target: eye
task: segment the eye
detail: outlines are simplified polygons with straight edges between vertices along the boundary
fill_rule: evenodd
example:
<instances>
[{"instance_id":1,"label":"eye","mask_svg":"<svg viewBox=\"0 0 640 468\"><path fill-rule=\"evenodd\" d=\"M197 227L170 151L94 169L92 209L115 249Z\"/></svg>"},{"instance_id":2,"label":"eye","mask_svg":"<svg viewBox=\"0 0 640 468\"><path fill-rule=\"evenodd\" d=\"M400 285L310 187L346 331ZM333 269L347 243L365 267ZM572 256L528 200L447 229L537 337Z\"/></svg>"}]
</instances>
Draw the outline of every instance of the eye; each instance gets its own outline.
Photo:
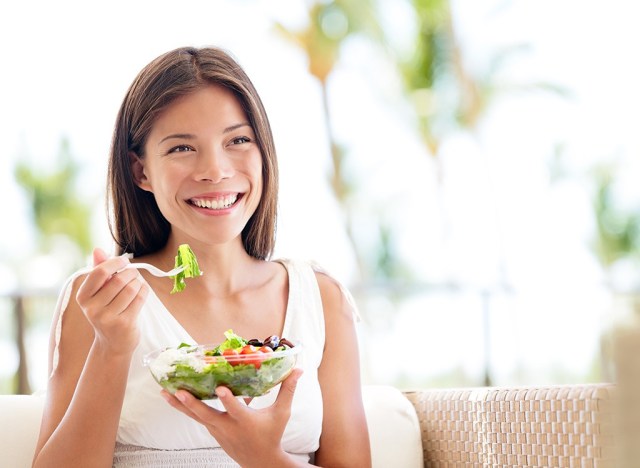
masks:
<instances>
[{"instance_id":1,"label":"eye","mask_svg":"<svg viewBox=\"0 0 640 468\"><path fill-rule=\"evenodd\" d=\"M176 146L171 148L168 152L169 153L181 153L185 152L194 151L194 150L191 146L185 145L178 145Z\"/></svg>"},{"instance_id":2,"label":"eye","mask_svg":"<svg viewBox=\"0 0 640 468\"><path fill-rule=\"evenodd\" d=\"M247 143L251 142L251 139L245 136L240 136L242 137L237 137L231 140L231 144L235 145L240 144Z\"/></svg>"}]
</instances>

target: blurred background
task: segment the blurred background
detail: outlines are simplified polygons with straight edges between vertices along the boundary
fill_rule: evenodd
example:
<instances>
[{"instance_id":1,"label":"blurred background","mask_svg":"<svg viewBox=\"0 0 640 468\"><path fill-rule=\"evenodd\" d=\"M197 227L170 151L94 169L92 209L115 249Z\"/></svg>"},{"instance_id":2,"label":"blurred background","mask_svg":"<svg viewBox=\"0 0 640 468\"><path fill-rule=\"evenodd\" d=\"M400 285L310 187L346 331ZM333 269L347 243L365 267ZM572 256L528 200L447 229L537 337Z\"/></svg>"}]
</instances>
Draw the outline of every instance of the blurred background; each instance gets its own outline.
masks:
<instances>
[{"instance_id":1,"label":"blurred background","mask_svg":"<svg viewBox=\"0 0 640 468\"><path fill-rule=\"evenodd\" d=\"M46 389L49 328L57 295L67 275L87 263L94 245L113 251L105 216L104 184L111 133L117 110L131 80L147 62L169 49L185 45L226 47L247 70L263 99L273 127L282 172L277 257L301 257L317 261L347 285L356 298L362 318L359 327L364 382L396 385L401 388L596 382L611 380L610 329L639 313L640 273L640 148L637 113L640 102L640 66L633 56L640 39L640 6L625 0L602 2L571 0L216 0L80 2L71 0L51 1L4 2L1 7L0 52L3 61L0 92L0 193L0 393L27 393Z\"/></svg>"}]
</instances>

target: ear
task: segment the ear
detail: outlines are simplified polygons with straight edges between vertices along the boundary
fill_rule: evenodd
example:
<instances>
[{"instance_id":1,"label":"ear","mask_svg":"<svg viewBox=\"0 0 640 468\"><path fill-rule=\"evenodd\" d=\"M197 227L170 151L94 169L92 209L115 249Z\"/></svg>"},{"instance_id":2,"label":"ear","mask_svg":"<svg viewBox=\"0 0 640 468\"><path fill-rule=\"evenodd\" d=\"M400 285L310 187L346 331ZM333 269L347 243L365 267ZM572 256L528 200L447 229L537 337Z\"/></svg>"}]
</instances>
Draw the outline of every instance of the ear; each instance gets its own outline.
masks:
<instances>
[{"instance_id":1,"label":"ear","mask_svg":"<svg viewBox=\"0 0 640 468\"><path fill-rule=\"evenodd\" d=\"M133 151L129 151L129 158L132 172L136 185L142 189L146 191L152 191L151 186L147 177L145 173L144 165L144 161Z\"/></svg>"}]
</instances>

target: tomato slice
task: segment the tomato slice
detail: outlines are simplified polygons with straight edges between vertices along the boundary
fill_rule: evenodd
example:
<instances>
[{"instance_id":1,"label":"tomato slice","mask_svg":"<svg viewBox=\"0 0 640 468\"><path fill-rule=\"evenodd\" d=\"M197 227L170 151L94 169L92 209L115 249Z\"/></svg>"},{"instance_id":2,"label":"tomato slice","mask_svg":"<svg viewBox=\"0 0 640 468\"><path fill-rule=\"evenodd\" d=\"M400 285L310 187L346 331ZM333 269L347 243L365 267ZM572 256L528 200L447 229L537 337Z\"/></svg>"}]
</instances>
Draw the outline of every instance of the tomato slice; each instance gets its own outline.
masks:
<instances>
[{"instance_id":1,"label":"tomato slice","mask_svg":"<svg viewBox=\"0 0 640 468\"><path fill-rule=\"evenodd\" d=\"M260 369L262 361L261 353L258 352L258 348L252 345L247 344L240 350L240 355L248 357L239 358L239 363L250 365L253 365L256 369Z\"/></svg>"},{"instance_id":2,"label":"tomato slice","mask_svg":"<svg viewBox=\"0 0 640 468\"><path fill-rule=\"evenodd\" d=\"M224 350L222 354L232 366L236 366L241 364L252 365L256 368L256 370L260 369L263 360L268 359L265 355L274 352L272 348L266 345L259 347L247 344L239 349L233 349L229 348Z\"/></svg>"},{"instance_id":3,"label":"tomato slice","mask_svg":"<svg viewBox=\"0 0 640 468\"><path fill-rule=\"evenodd\" d=\"M234 366L239 364L241 363L237 358L238 354L239 354L237 350L229 348L227 349L226 349L222 352L222 356L224 356L230 364Z\"/></svg>"},{"instance_id":4,"label":"tomato slice","mask_svg":"<svg viewBox=\"0 0 640 468\"><path fill-rule=\"evenodd\" d=\"M240 354L253 354L257 352L257 348L255 346L247 344L248 345L243 346L240 351Z\"/></svg>"}]
</instances>

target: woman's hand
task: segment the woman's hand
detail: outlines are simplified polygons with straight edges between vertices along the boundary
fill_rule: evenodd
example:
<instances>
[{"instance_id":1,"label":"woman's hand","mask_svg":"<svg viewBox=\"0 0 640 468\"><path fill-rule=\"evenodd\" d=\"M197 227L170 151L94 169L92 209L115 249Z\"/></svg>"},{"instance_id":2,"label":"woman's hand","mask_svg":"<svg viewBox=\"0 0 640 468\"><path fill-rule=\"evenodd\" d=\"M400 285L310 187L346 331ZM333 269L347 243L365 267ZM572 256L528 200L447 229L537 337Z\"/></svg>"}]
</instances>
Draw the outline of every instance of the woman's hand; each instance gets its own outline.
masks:
<instances>
[{"instance_id":1,"label":"woman's hand","mask_svg":"<svg viewBox=\"0 0 640 468\"><path fill-rule=\"evenodd\" d=\"M239 401L227 387L216 387L216 393L227 412L213 409L184 390L179 390L173 396L163 389L162 395L172 406L205 426L210 433L230 457L244 467L262 467L266 464L273 466L292 466L291 458L281 449L281 440L291 412L291 406L298 379L302 373L302 369L294 369L290 376L282 383L279 393L274 404L267 408L259 409L250 408Z\"/></svg>"},{"instance_id":2,"label":"woman's hand","mask_svg":"<svg viewBox=\"0 0 640 468\"><path fill-rule=\"evenodd\" d=\"M104 251L96 248L93 253L94 268L85 278L76 295L76 299L87 319L94 329L96 342L108 349L113 353L121 354L130 353L134 350L139 340L139 332L136 321L139 312L148 294L149 287L136 269L121 270L130 262L126 257L118 257L108 258Z\"/></svg>"}]
</instances>

